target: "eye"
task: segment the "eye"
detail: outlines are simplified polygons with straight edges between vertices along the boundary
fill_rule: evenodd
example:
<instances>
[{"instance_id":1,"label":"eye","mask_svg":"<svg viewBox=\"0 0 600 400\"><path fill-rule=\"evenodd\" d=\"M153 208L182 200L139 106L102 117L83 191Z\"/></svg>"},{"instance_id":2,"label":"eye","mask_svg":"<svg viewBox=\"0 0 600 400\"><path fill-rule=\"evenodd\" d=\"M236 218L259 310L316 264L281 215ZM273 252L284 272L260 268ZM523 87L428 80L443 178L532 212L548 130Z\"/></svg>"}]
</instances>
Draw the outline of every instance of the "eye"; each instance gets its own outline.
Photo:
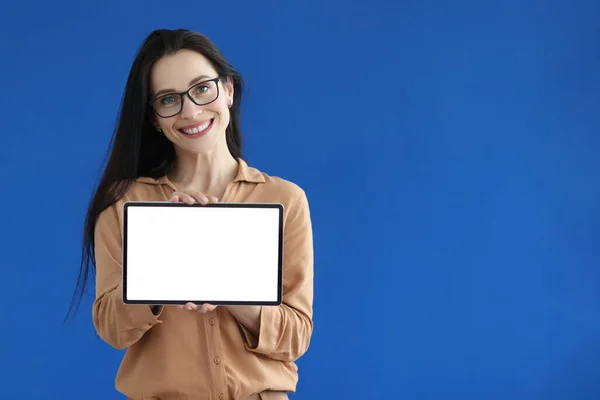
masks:
<instances>
[{"instance_id":1,"label":"eye","mask_svg":"<svg viewBox=\"0 0 600 400\"><path fill-rule=\"evenodd\" d=\"M165 96L164 96L158 100L161 105L169 105L175 102L175 98L173 96L169 95Z\"/></svg>"},{"instance_id":2,"label":"eye","mask_svg":"<svg viewBox=\"0 0 600 400\"><path fill-rule=\"evenodd\" d=\"M164 96L160 98L160 104L168 104L173 102L174 101L173 96Z\"/></svg>"},{"instance_id":3,"label":"eye","mask_svg":"<svg viewBox=\"0 0 600 400\"><path fill-rule=\"evenodd\" d=\"M203 94L207 92L210 89L208 85L203 84L196 87L196 92L199 94Z\"/></svg>"}]
</instances>

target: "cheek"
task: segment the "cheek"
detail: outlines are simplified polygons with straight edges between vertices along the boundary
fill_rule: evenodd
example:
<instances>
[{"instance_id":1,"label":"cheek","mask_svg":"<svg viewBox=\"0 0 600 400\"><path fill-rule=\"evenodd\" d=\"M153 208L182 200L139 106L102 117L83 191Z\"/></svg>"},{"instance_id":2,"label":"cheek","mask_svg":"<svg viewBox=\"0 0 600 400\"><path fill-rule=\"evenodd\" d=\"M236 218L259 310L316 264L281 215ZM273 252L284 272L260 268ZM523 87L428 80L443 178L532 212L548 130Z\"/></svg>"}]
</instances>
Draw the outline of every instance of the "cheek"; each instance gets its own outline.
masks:
<instances>
[{"instance_id":1,"label":"cheek","mask_svg":"<svg viewBox=\"0 0 600 400\"><path fill-rule=\"evenodd\" d=\"M230 117L229 109L225 103L221 102L215 102L211 108L206 110L212 114L217 116L219 121L219 126L220 124L224 128L228 125Z\"/></svg>"},{"instance_id":2,"label":"cheek","mask_svg":"<svg viewBox=\"0 0 600 400\"><path fill-rule=\"evenodd\" d=\"M218 112L222 119L229 121L230 117L230 110L226 103L225 102L221 102L219 105L219 109Z\"/></svg>"},{"instance_id":3,"label":"cheek","mask_svg":"<svg viewBox=\"0 0 600 400\"><path fill-rule=\"evenodd\" d=\"M176 130L174 126L177 119L176 117L171 117L173 118L169 118L163 119L159 122L164 133L165 132L172 130Z\"/></svg>"},{"instance_id":4,"label":"cheek","mask_svg":"<svg viewBox=\"0 0 600 400\"><path fill-rule=\"evenodd\" d=\"M221 121L222 129L226 129L229 126L230 122L230 117L229 110L226 106L222 111L220 115L221 115Z\"/></svg>"}]
</instances>

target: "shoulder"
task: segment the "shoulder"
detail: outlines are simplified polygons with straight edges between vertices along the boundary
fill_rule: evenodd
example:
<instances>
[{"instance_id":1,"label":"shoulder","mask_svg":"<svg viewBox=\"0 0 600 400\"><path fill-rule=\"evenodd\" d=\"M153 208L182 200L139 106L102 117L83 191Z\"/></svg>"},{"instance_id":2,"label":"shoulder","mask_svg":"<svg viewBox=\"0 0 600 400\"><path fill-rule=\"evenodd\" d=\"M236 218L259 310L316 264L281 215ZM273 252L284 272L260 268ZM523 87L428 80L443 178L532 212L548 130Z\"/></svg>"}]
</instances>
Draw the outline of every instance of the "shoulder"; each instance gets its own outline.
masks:
<instances>
[{"instance_id":1,"label":"shoulder","mask_svg":"<svg viewBox=\"0 0 600 400\"><path fill-rule=\"evenodd\" d=\"M307 197L305 189L296 182L277 175L272 175L254 168L250 168L255 175L260 175L261 179L258 188L265 200L270 201L277 201L285 204L289 204L304 201Z\"/></svg>"},{"instance_id":2,"label":"shoulder","mask_svg":"<svg viewBox=\"0 0 600 400\"><path fill-rule=\"evenodd\" d=\"M245 188L238 192L236 198L232 201L238 201L280 203L284 207L286 219L291 218L293 219L301 215L309 215L307 195L305 189L298 184L298 183L280 176L268 173L253 166L249 166L245 161L240 160L240 171L238 178L242 179L246 183Z\"/></svg>"},{"instance_id":3,"label":"shoulder","mask_svg":"<svg viewBox=\"0 0 600 400\"><path fill-rule=\"evenodd\" d=\"M123 196L123 201L147 201L164 200L166 196L167 184L165 176L161 178L141 177L131 182L127 192Z\"/></svg>"},{"instance_id":4,"label":"shoulder","mask_svg":"<svg viewBox=\"0 0 600 400\"><path fill-rule=\"evenodd\" d=\"M275 202L280 203L283 207L286 230L287 234L294 232L301 232L306 238L312 229L311 214L308 199L305 189L295 182L278 176L272 176L262 173L266 180L262 184L263 189L261 191L266 193L265 202Z\"/></svg>"},{"instance_id":5,"label":"shoulder","mask_svg":"<svg viewBox=\"0 0 600 400\"><path fill-rule=\"evenodd\" d=\"M305 190L297 183L287 179L282 178L278 176L270 176L265 174L265 185L267 189L279 194L282 196L289 198L298 198L306 195Z\"/></svg>"},{"instance_id":6,"label":"shoulder","mask_svg":"<svg viewBox=\"0 0 600 400\"><path fill-rule=\"evenodd\" d=\"M284 208L284 212L287 220L295 220L299 218L303 219L308 218L310 214L307 194L304 188L296 182L282 177L261 172L265 182L259 184L257 192L261 193L259 201L274 202L282 204Z\"/></svg>"},{"instance_id":7,"label":"shoulder","mask_svg":"<svg viewBox=\"0 0 600 400\"><path fill-rule=\"evenodd\" d=\"M160 183L160 179L142 177L137 179L119 181L114 183L111 188L111 192L116 194L117 196L108 207L101 211L98 217L98 222L111 221L114 225L122 220L124 204L130 201L149 201L164 200L165 195Z\"/></svg>"},{"instance_id":8,"label":"shoulder","mask_svg":"<svg viewBox=\"0 0 600 400\"><path fill-rule=\"evenodd\" d=\"M247 188L256 188L265 195L269 197L295 197L303 195L304 191L298 184L287 179L269 173L254 166L249 165L245 160L238 158L239 168L238 174L236 180L241 181L248 184Z\"/></svg>"}]
</instances>

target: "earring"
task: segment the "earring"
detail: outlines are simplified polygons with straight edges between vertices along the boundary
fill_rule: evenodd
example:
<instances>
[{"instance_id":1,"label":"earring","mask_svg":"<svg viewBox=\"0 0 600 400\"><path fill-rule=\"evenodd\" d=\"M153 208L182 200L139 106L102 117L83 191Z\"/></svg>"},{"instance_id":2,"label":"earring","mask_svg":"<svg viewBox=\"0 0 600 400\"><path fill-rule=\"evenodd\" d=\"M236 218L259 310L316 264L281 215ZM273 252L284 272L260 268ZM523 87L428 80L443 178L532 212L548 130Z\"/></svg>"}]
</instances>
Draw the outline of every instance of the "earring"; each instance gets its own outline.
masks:
<instances>
[{"instance_id":1,"label":"earring","mask_svg":"<svg viewBox=\"0 0 600 400\"><path fill-rule=\"evenodd\" d=\"M228 105L229 108L233 107L232 106L233 101L231 100L229 100Z\"/></svg>"}]
</instances>

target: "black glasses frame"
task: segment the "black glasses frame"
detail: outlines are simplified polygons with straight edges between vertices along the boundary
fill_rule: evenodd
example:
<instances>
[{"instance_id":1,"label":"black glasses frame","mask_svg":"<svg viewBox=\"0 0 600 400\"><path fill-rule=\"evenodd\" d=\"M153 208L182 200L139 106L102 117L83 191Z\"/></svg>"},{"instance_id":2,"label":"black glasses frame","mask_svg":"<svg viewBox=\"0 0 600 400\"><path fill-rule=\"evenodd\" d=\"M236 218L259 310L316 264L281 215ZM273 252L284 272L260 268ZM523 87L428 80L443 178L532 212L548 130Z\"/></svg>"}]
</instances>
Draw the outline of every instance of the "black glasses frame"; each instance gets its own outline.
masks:
<instances>
[{"instance_id":1,"label":"black glasses frame","mask_svg":"<svg viewBox=\"0 0 600 400\"><path fill-rule=\"evenodd\" d=\"M221 77L219 77L202 81L195 84L185 91L183 92L166 93L148 102L158 116L162 118L169 118L174 116L180 113L183 108L184 98L183 96L185 95L195 104L199 106L203 106L211 103L217 100L220 94L219 86L218 84ZM215 82L217 90L217 94L215 98L209 102L205 103L199 103L194 100L190 93L191 90L203 84L205 84L208 82ZM155 105L157 101L166 96L176 96L177 94L180 98L180 107L178 111L166 116L159 114L157 110Z\"/></svg>"}]
</instances>

